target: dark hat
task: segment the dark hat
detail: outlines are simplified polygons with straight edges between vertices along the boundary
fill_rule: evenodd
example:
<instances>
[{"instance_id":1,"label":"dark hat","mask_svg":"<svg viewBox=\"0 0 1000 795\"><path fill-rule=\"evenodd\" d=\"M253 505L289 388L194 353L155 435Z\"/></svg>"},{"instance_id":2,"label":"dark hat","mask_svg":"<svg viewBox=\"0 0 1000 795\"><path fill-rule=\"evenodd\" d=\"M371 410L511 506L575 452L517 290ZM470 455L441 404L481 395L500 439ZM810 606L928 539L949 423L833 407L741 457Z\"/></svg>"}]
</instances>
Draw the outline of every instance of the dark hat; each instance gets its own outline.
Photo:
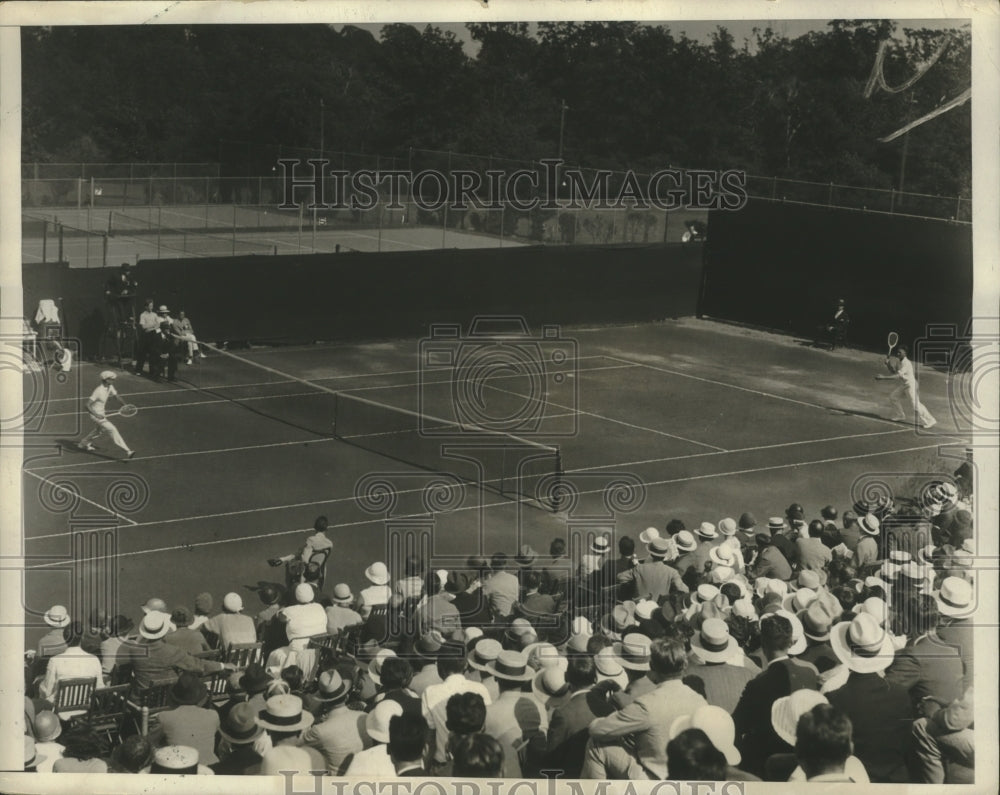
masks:
<instances>
[{"instance_id":1,"label":"dark hat","mask_svg":"<svg viewBox=\"0 0 1000 795\"><path fill-rule=\"evenodd\" d=\"M532 565L537 558L538 553L529 545L522 545L514 559L517 566L526 567Z\"/></svg>"},{"instance_id":2,"label":"dark hat","mask_svg":"<svg viewBox=\"0 0 1000 795\"><path fill-rule=\"evenodd\" d=\"M771 537L764 533L756 533L755 536L755 540L758 546L766 546L770 545L771 541Z\"/></svg>"},{"instance_id":3,"label":"dark hat","mask_svg":"<svg viewBox=\"0 0 1000 795\"><path fill-rule=\"evenodd\" d=\"M171 614L171 621L179 628L189 626L193 620L193 616L190 610L184 606L177 606Z\"/></svg>"},{"instance_id":4,"label":"dark hat","mask_svg":"<svg viewBox=\"0 0 1000 795\"><path fill-rule=\"evenodd\" d=\"M257 711L249 702L244 702L235 705L230 709L222 725L219 730L219 734L232 745L244 745L252 743L263 733L264 729L256 723Z\"/></svg>"},{"instance_id":5,"label":"dark hat","mask_svg":"<svg viewBox=\"0 0 1000 795\"><path fill-rule=\"evenodd\" d=\"M178 705L201 705L208 699L208 692L206 686L196 674L189 672L182 672L171 691L171 700Z\"/></svg>"},{"instance_id":6,"label":"dark hat","mask_svg":"<svg viewBox=\"0 0 1000 795\"><path fill-rule=\"evenodd\" d=\"M750 512L744 512L739 519L739 527L743 530L748 530L754 527L757 523L755 518Z\"/></svg>"},{"instance_id":7,"label":"dark hat","mask_svg":"<svg viewBox=\"0 0 1000 795\"><path fill-rule=\"evenodd\" d=\"M797 503L792 503L786 510L786 516L790 519L800 519L804 518L804 511L803 506Z\"/></svg>"},{"instance_id":8,"label":"dark hat","mask_svg":"<svg viewBox=\"0 0 1000 795\"><path fill-rule=\"evenodd\" d=\"M111 755L111 760L114 766L129 772L136 773L150 765L153 757L153 748L147 737L142 735L133 735L124 739L121 744L114 748Z\"/></svg>"},{"instance_id":9,"label":"dark hat","mask_svg":"<svg viewBox=\"0 0 1000 795\"><path fill-rule=\"evenodd\" d=\"M271 680L262 665L254 663L248 666L239 680L239 686L249 694L254 694L264 692Z\"/></svg>"},{"instance_id":10,"label":"dark hat","mask_svg":"<svg viewBox=\"0 0 1000 795\"><path fill-rule=\"evenodd\" d=\"M198 594L195 598L195 610L203 614L206 614L213 609L213 598L211 594L206 592Z\"/></svg>"}]
</instances>

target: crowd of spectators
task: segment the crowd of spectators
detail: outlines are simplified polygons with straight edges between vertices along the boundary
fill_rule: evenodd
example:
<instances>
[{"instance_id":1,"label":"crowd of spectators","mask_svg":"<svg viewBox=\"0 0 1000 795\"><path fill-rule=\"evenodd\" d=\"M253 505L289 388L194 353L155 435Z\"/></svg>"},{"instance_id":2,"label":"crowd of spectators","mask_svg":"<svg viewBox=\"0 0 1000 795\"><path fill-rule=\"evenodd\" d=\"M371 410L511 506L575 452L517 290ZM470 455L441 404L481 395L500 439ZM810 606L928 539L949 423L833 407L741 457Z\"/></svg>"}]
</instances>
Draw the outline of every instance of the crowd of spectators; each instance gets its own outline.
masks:
<instances>
[{"instance_id":1,"label":"crowd of spectators","mask_svg":"<svg viewBox=\"0 0 1000 795\"><path fill-rule=\"evenodd\" d=\"M354 594L335 562L292 583L258 582L259 606L250 612L237 592L225 594L218 612L207 592L194 597L194 610L153 597L133 617L92 615L85 624L57 604L44 617L49 626L27 669L25 769L41 771L268 775L284 770L364 777L447 776L609 779L959 783L974 780L972 623L976 607L971 497L943 481L904 524L893 505L857 505L842 513L828 505L811 518L799 504L761 523L749 514L688 527L676 519L632 536L590 535L579 555L570 556L565 538L554 538L546 556L527 546L439 569L410 556L396 573L379 560L363 569L368 586ZM100 734L85 712L53 713L61 680L94 676L99 687L127 683L131 700L168 677L170 702L145 728L127 718L116 732ZM245 666L231 663L225 651L258 643L261 653ZM332 547L320 520L306 550ZM222 677L228 687L209 690Z\"/></svg>"}]
</instances>

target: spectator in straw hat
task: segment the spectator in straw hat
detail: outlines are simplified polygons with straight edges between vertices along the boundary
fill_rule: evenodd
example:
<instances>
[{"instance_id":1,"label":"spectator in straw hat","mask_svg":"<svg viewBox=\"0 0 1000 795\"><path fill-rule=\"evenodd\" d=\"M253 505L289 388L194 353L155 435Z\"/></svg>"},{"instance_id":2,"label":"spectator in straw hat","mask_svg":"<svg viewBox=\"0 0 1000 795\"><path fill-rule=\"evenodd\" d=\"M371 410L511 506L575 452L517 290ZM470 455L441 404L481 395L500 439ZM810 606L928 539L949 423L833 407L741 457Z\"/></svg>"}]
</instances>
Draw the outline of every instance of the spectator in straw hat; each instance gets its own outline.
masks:
<instances>
[{"instance_id":1,"label":"spectator in straw hat","mask_svg":"<svg viewBox=\"0 0 1000 795\"><path fill-rule=\"evenodd\" d=\"M412 662L415 672L409 687L419 698L429 686L441 683L442 680L437 671L437 655L445 641L444 637L439 632L433 630L420 636L414 644L412 651Z\"/></svg>"},{"instance_id":2,"label":"spectator in straw hat","mask_svg":"<svg viewBox=\"0 0 1000 795\"><path fill-rule=\"evenodd\" d=\"M765 615L760 622L761 648L766 664L765 670L748 683L733 713L733 717L737 732L737 745L743 757L747 771L759 776L763 775L764 762L770 754L781 750L782 744L767 719L771 706L775 700L803 688L818 689L819 676L815 666L789 657L794 637L793 623L784 615Z\"/></svg>"},{"instance_id":3,"label":"spectator in straw hat","mask_svg":"<svg viewBox=\"0 0 1000 795\"><path fill-rule=\"evenodd\" d=\"M218 636L220 647L224 649L235 643L253 643L257 641L256 627L252 618L243 614L244 605L241 596L233 591L226 594L223 600L223 612L211 617L205 622L204 629Z\"/></svg>"},{"instance_id":4,"label":"spectator in straw hat","mask_svg":"<svg viewBox=\"0 0 1000 795\"><path fill-rule=\"evenodd\" d=\"M315 677L319 663L319 650L309 647L310 637L299 637L289 641L287 645L277 648L269 654L265 663L265 668L271 676L276 677L281 676L282 672L291 667L298 667L303 673L304 681L312 681Z\"/></svg>"},{"instance_id":5,"label":"spectator in straw hat","mask_svg":"<svg viewBox=\"0 0 1000 795\"><path fill-rule=\"evenodd\" d=\"M975 611L975 590L972 584L962 578L954 577L947 577L942 580L940 590L934 594L942 618L937 631L938 636L943 642L959 648L964 668L963 687L970 688L974 681L974 661L973 656L974 638L972 617Z\"/></svg>"},{"instance_id":6,"label":"spectator in straw hat","mask_svg":"<svg viewBox=\"0 0 1000 795\"><path fill-rule=\"evenodd\" d=\"M649 655L650 677L657 687L606 717L597 719L591 724L583 771L583 778L647 778L647 771L662 767L666 761L666 747L669 728L677 717L689 714L705 704L706 700L681 682L687 666L684 645L676 639L659 638L652 642ZM634 756L620 742L629 734L635 738Z\"/></svg>"},{"instance_id":7,"label":"spectator in straw hat","mask_svg":"<svg viewBox=\"0 0 1000 795\"><path fill-rule=\"evenodd\" d=\"M38 658L48 658L63 653L67 648L63 633L64 628L70 625L71 618L66 607L61 605L53 605L43 616L43 620L51 629L38 641Z\"/></svg>"},{"instance_id":8,"label":"spectator in straw hat","mask_svg":"<svg viewBox=\"0 0 1000 795\"><path fill-rule=\"evenodd\" d=\"M179 606L172 611L170 621L177 629L167 634L164 639L166 643L176 646L191 654L196 654L208 651L210 647L206 638L202 632L190 628L193 618L191 611L183 606Z\"/></svg>"},{"instance_id":9,"label":"spectator in straw hat","mask_svg":"<svg viewBox=\"0 0 1000 795\"><path fill-rule=\"evenodd\" d=\"M607 560L607 556L610 550L610 542L606 534L593 537L588 551L582 555L578 572L578 576L581 582L586 582L599 571Z\"/></svg>"},{"instance_id":10,"label":"spectator in straw hat","mask_svg":"<svg viewBox=\"0 0 1000 795\"><path fill-rule=\"evenodd\" d=\"M483 595L488 600L493 616L504 617L509 616L515 603L520 599L520 579L510 571L511 564L506 553L498 552L492 555L490 565L490 572L483 583L482 590Z\"/></svg>"},{"instance_id":11,"label":"spectator in straw hat","mask_svg":"<svg viewBox=\"0 0 1000 795\"><path fill-rule=\"evenodd\" d=\"M172 709L159 713L159 732L155 735L154 744L191 746L197 750L201 761L209 765L219 761L214 750L220 725L219 713L208 704L209 696L206 686L198 675L188 672L182 672L170 693L170 703L174 705Z\"/></svg>"},{"instance_id":12,"label":"spectator in straw hat","mask_svg":"<svg viewBox=\"0 0 1000 795\"><path fill-rule=\"evenodd\" d=\"M335 636L345 629L362 624L364 619L352 606L354 602L354 596L349 586L345 583L339 583L333 588L332 604L325 608L327 619L326 632Z\"/></svg>"},{"instance_id":13,"label":"spectator in straw hat","mask_svg":"<svg viewBox=\"0 0 1000 795\"><path fill-rule=\"evenodd\" d=\"M321 754L312 747L301 745L301 734L315 722L312 714L304 711L301 698L291 695L278 695L268 699L264 709L258 715L257 722L267 733L272 747L262 755L261 773L265 775L276 775L283 771L295 771L300 774L308 774L313 771L320 773L326 770L326 764Z\"/></svg>"},{"instance_id":14,"label":"spectator in straw hat","mask_svg":"<svg viewBox=\"0 0 1000 795\"><path fill-rule=\"evenodd\" d=\"M235 706L227 715L219 730L220 741L218 751L221 760L209 766L216 775L254 775L260 772L262 757L255 747L256 742L262 735L264 730L256 721L258 713L250 703L245 702Z\"/></svg>"},{"instance_id":15,"label":"spectator in straw hat","mask_svg":"<svg viewBox=\"0 0 1000 795\"><path fill-rule=\"evenodd\" d=\"M832 627L836 621L836 616L828 603L821 599L815 599L809 603L807 607L798 611L797 615L803 627L806 649L796 656L801 661L813 664L821 675L838 666L840 661L834 653L829 641Z\"/></svg>"},{"instance_id":16,"label":"spectator in straw hat","mask_svg":"<svg viewBox=\"0 0 1000 795\"><path fill-rule=\"evenodd\" d=\"M533 697L530 690L525 691L537 672L528 665L526 653L509 650L505 650L486 666L497 682L500 694L498 699L488 705L484 731L494 737L517 747L540 734L544 735L548 727L548 717L544 706Z\"/></svg>"},{"instance_id":17,"label":"spectator in straw hat","mask_svg":"<svg viewBox=\"0 0 1000 795\"><path fill-rule=\"evenodd\" d=\"M285 623L287 636L290 641L301 638L308 638L315 635L325 634L327 626L327 615L322 605L315 601L315 589L308 583L300 583L294 588L295 604L282 608L277 618Z\"/></svg>"},{"instance_id":18,"label":"spectator in straw hat","mask_svg":"<svg viewBox=\"0 0 1000 795\"><path fill-rule=\"evenodd\" d=\"M736 639L732 637L729 627L723 619L713 618L702 622L699 631L691 639L692 652L689 656L688 673L699 676L704 683L706 700L709 704L721 707L731 714L736 707L747 683L754 678L758 670L743 665L743 654Z\"/></svg>"},{"instance_id":19,"label":"spectator in straw hat","mask_svg":"<svg viewBox=\"0 0 1000 795\"><path fill-rule=\"evenodd\" d=\"M360 591L358 604L361 615L366 618L373 608L384 605L388 605L392 596L392 589L389 584L391 580L391 576L384 562L376 561L367 567L364 573L365 578L372 584Z\"/></svg>"},{"instance_id":20,"label":"spectator in straw hat","mask_svg":"<svg viewBox=\"0 0 1000 795\"><path fill-rule=\"evenodd\" d=\"M168 745L154 751L152 763L149 767L143 769L140 773L158 775L214 775L214 771L207 766L202 764L198 750L190 746L174 745Z\"/></svg>"},{"instance_id":21,"label":"spectator in straw hat","mask_svg":"<svg viewBox=\"0 0 1000 795\"><path fill-rule=\"evenodd\" d=\"M658 537L652 539L648 548L650 557L619 575L619 582L637 599L647 599L655 602L675 591L685 594L689 590L677 569L666 563L673 545L678 544L676 535L673 539Z\"/></svg>"},{"instance_id":22,"label":"spectator in straw hat","mask_svg":"<svg viewBox=\"0 0 1000 795\"><path fill-rule=\"evenodd\" d=\"M696 552L698 543L693 533L687 530L682 530L670 537L676 546L678 556L674 560L669 561L670 565L678 571L686 585L691 589L697 586L696 578L702 572L697 566L697 559Z\"/></svg>"},{"instance_id":23,"label":"spectator in straw hat","mask_svg":"<svg viewBox=\"0 0 1000 795\"><path fill-rule=\"evenodd\" d=\"M695 530L697 545L695 553L695 557L696 561L695 565L697 570L702 570L704 566L709 560L709 553L711 549L719 544L723 540L720 536L716 527L712 522L703 521Z\"/></svg>"},{"instance_id":24,"label":"spectator in straw hat","mask_svg":"<svg viewBox=\"0 0 1000 795\"><path fill-rule=\"evenodd\" d=\"M759 778L737 768L741 761L741 755L735 745L735 728L731 715L719 706L708 705L700 708L689 715L677 718L670 727L669 735L671 742L689 730L701 731L714 748L722 754L724 765L724 774L720 780L735 781L759 781ZM696 773L683 765L678 765L678 753L672 753L668 744L668 769L663 771L664 778L668 775L672 778Z\"/></svg>"},{"instance_id":25,"label":"spectator in straw hat","mask_svg":"<svg viewBox=\"0 0 1000 795\"><path fill-rule=\"evenodd\" d=\"M894 655L891 635L870 614L862 613L849 622L840 622L831 631L831 647L849 672L846 684L827 693L829 702L847 715L854 727L855 753L862 761L873 783L902 783L908 781L907 758L912 720L916 717L907 689L884 679L882 672L893 663Z\"/></svg>"},{"instance_id":26,"label":"spectator in straw hat","mask_svg":"<svg viewBox=\"0 0 1000 795\"><path fill-rule=\"evenodd\" d=\"M302 743L320 751L325 760L327 770L334 775L343 775L351 757L361 751L364 746L363 738L365 714L348 708L347 703L350 691L349 685L337 670L332 669L323 672L319 677L316 698L322 705L318 720L302 734Z\"/></svg>"},{"instance_id":27,"label":"spectator in straw hat","mask_svg":"<svg viewBox=\"0 0 1000 795\"><path fill-rule=\"evenodd\" d=\"M859 572L876 563L879 555L877 539L880 534L880 521L873 513L867 513L858 520L858 527L861 535L854 553L854 562Z\"/></svg>"},{"instance_id":28,"label":"spectator in straw hat","mask_svg":"<svg viewBox=\"0 0 1000 795\"><path fill-rule=\"evenodd\" d=\"M164 638L170 630L169 615L153 611L145 616L139 628L140 640L122 646L126 663L132 665L134 682L140 687L148 687L152 681L166 678L179 671L188 671L201 675L225 669L233 670L235 666L192 656L179 648L165 643Z\"/></svg>"}]
</instances>

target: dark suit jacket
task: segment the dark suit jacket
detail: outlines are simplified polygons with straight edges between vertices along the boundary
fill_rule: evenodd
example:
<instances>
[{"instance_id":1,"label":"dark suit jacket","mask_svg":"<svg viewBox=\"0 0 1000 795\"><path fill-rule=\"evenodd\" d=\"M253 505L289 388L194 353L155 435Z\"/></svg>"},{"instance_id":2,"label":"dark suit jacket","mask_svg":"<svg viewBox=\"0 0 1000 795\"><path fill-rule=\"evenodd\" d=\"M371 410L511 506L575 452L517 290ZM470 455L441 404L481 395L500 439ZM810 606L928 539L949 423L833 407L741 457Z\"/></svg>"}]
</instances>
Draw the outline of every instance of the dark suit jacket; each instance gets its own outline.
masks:
<instances>
[{"instance_id":1,"label":"dark suit jacket","mask_svg":"<svg viewBox=\"0 0 1000 795\"><path fill-rule=\"evenodd\" d=\"M964 667L963 690L972 687L974 680L973 653L973 629L970 619L951 620L945 619L945 623L938 627L937 634L942 641L958 649Z\"/></svg>"},{"instance_id":2,"label":"dark suit jacket","mask_svg":"<svg viewBox=\"0 0 1000 795\"><path fill-rule=\"evenodd\" d=\"M906 758L910 748L912 724L915 717L909 693L904 687L885 680L877 674L861 674L852 671L845 686L827 694L829 703L849 716L853 726L854 753L863 763L872 783L906 783L909 779Z\"/></svg>"},{"instance_id":3,"label":"dark suit jacket","mask_svg":"<svg viewBox=\"0 0 1000 795\"><path fill-rule=\"evenodd\" d=\"M563 771L565 778L579 778L582 770L587 742L589 724L594 718L603 717L614 711L612 706L602 695L600 691L592 690L574 694L561 706L552 713L547 738L547 748L544 769Z\"/></svg>"},{"instance_id":4,"label":"dark suit jacket","mask_svg":"<svg viewBox=\"0 0 1000 795\"><path fill-rule=\"evenodd\" d=\"M743 769L758 776L763 775L765 759L774 753L790 752L791 748L775 732L771 723L771 709L774 701L800 689L819 689L819 676L815 666L790 658L771 663L761 674L748 682L732 715L736 730L736 744L741 753Z\"/></svg>"},{"instance_id":5,"label":"dark suit jacket","mask_svg":"<svg viewBox=\"0 0 1000 795\"><path fill-rule=\"evenodd\" d=\"M831 669L840 665L840 661L834 653L831 646L828 641L817 641L807 640L807 649L797 656L799 660L813 664L821 674Z\"/></svg>"},{"instance_id":6,"label":"dark suit jacket","mask_svg":"<svg viewBox=\"0 0 1000 795\"><path fill-rule=\"evenodd\" d=\"M915 704L929 695L948 704L962 696L963 666L959 649L944 643L932 635L926 635L917 639L914 644L897 653L892 664L886 671L885 677L887 681L897 684L908 690Z\"/></svg>"}]
</instances>

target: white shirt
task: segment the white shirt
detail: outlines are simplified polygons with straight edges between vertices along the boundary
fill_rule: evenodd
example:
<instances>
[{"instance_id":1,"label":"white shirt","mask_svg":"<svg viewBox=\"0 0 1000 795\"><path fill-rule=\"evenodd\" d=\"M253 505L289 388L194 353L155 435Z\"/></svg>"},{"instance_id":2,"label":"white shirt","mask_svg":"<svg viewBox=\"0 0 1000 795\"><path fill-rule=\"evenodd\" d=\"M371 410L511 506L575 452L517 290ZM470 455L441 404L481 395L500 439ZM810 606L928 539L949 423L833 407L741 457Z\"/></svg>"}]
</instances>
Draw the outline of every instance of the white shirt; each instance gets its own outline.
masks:
<instances>
[{"instance_id":1,"label":"white shirt","mask_svg":"<svg viewBox=\"0 0 1000 795\"><path fill-rule=\"evenodd\" d=\"M102 383L95 388L88 400L87 407L91 414L97 418L103 419L105 415L107 400L118 395L113 385L106 385Z\"/></svg>"},{"instance_id":2,"label":"white shirt","mask_svg":"<svg viewBox=\"0 0 1000 795\"><path fill-rule=\"evenodd\" d=\"M440 684L428 686L421 697L423 715L428 724L436 732L434 759L442 763L447 761L446 749L449 732L446 726L447 717L446 710L448 700L452 695L469 692L479 693L488 707L492 702L489 692L482 683L471 681L461 674L451 674Z\"/></svg>"},{"instance_id":3,"label":"white shirt","mask_svg":"<svg viewBox=\"0 0 1000 795\"><path fill-rule=\"evenodd\" d=\"M911 389L916 388L916 380L912 364L909 359L904 358L900 360L897 376L905 385Z\"/></svg>"},{"instance_id":4,"label":"white shirt","mask_svg":"<svg viewBox=\"0 0 1000 795\"><path fill-rule=\"evenodd\" d=\"M95 687L103 687L103 672L100 659L77 646L69 648L64 652L51 658L48 663L45 676L39 687L39 693L43 698L53 700L57 691L59 681L75 678L95 678ZM82 714L87 710L82 710L73 714ZM62 713L68 715L72 713Z\"/></svg>"},{"instance_id":5,"label":"white shirt","mask_svg":"<svg viewBox=\"0 0 1000 795\"><path fill-rule=\"evenodd\" d=\"M395 767L389 754L387 744L380 744L356 753L347 770L345 775L361 777L365 779L380 779L389 778L393 779L397 778Z\"/></svg>"},{"instance_id":6,"label":"white shirt","mask_svg":"<svg viewBox=\"0 0 1000 795\"><path fill-rule=\"evenodd\" d=\"M158 315L155 311L148 310L142 312L139 319L140 327L145 331L157 331L159 328L160 319Z\"/></svg>"},{"instance_id":7,"label":"white shirt","mask_svg":"<svg viewBox=\"0 0 1000 795\"><path fill-rule=\"evenodd\" d=\"M327 630L327 616L323 607L315 602L304 604L298 604L283 608L280 613L287 619L286 633L289 640L304 638L316 635L325 634Z\"/></svg>"}]
</instances>

